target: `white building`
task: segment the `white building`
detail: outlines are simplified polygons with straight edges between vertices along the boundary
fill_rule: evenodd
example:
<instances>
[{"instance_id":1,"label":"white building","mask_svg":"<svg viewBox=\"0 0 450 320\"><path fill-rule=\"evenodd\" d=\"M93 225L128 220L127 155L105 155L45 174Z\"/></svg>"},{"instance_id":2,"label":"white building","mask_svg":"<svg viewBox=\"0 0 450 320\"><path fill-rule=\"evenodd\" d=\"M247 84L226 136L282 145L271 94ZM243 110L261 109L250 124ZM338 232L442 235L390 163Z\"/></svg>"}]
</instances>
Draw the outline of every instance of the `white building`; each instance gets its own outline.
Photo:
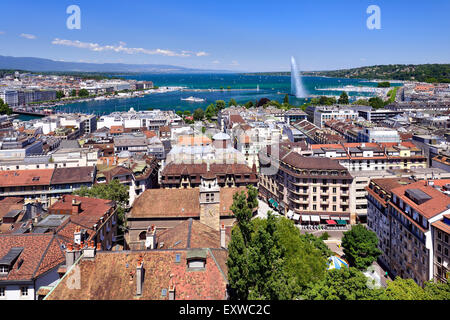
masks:
<instances>
[{"instance_id":1,"label":"white building","mask_svg":"<svg viewBox=\"0 0 450 320\"><path fill-rule=\"evenodd\" d=\"M356 110L332 107L316 107L314 111L314 124L319 127L322 128L325 122L332 120L339 120L344 121L348 119L355 120L358 118L359 114Z\"/></svg>"}]
</instances>

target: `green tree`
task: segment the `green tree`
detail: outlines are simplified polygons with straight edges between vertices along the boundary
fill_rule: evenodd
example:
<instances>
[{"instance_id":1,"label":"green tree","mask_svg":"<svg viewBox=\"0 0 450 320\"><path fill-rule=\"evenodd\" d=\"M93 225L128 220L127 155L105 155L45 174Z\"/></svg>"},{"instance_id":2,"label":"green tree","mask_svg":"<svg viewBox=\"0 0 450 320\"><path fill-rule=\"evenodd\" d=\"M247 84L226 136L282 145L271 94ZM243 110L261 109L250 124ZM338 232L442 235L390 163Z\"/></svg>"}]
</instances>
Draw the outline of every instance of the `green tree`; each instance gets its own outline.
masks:
<instances>
[{"instance_id":1,"label":"green tree","mask_svg":"<svg viewBox=\"0 0 450 320\"><path fill-rule=\"evenodd\" d=\"M338 103L341 104L349 104L349 98L348 94L344 91L340 96L339 100L338 98Z\"/></svg>"},{"instance_id":2,"label":"green tree","mask_svg":"<svg viewBox=\"0 0 450 320\"><path fill-rule=\"evenodd\" d=\"M71 97L76 97L77 95L77 91L74 89L73 89L70 94Z\"/></svg>"},{"instance_id":3,"label":"green tree","mask_svg":"<svg viewBox=\"0 0 450 320\"><path fill-rule=\"evenodd\" d=\"M310 284L306 290L302 293L302 298L309 300L379 300L382 293L382 289L370 289L367 285L368 280L362 272L354 268L343 268L341 269L334 269L327 272L325 279Z\"/></svg>"},{"instance_id":4,"label":"green tree","mask_svg":"<svg viewBox=\"0 0 450 320\"><path fill-rule=\"evenodd\" d=\"M226 108L226 104L225 101L221 100L217 100L219 101L216 101L216 107L218 111L222 110Z\"/></svg>"},{"instance_id":5,"label":"green tree","mask_svg":"<svg viewBox=\"0 0 450 320\"><path fill-rule=\"evenodd\" d=\"M286 94L283 101L284 104L289 104L289 96L290 95Z\"/></svg>"},{"instance_id":6,"label":"green tree","mask_svg":"<svg viewBox=\"0 0 450 320\"><path fill-rule=\"evenodd\" d=\"M369 99L369 104L375 109L379 109L384 107L385 105L384 101L381 98L377 97L373 97Z\"/></svg>"},{"instance_id":7,"label":"green tree","mask_svg":"<svg viewBox=\"0 0 450 320\"><path fill-rule=\"evenodd\" d=\"M184 116L191 116L191 112L189 110L185 110L183 113Z\"/></svg>"},{"instance_id":8,"label":"green tree","mask_svg":"<svg viewBox=\"0 0 450 320\"><path fill-rule=\"evenodd\" d=\"M211 118L216 116L217 114L217 109L215 105L213 104L211 104L206 108L205 115L208 120L211 120Z\"/></svg>"},{"instance_id":9,"label":"green tree","mask_svg":"<svg viewBox=\"0 0 450 320\"><path fill-rule=\"evenodd\" d=\"M450 282L444 283L436 283L432 281L430 281L425 283L424 290L427 295L433 300L450 300Z\"/></svg>"},{"instance_id":10,"label":"green tree","mask_svg":"<svg viewBox=\"0 0 450 320\"><path fill-rule=\"evenodd\" d=\"M204 109L199 108L194 111L193 117L195 121L200 121L204 119L205 115L204 111L202 110Z\"/></svg>"},{"instance_id":11,"label":"green tree","mask_svg":"<svg viewBox=\"0 0 450 320\"><path fill-rule=\"evenodd\" d=\"M65 95L63 91L57 91L56 93L56 97L57 99L61 99L65 97Z\"/></svg>"},{"instance_id":12,"label":"green tree","mask_svg":"<svg viewBox=\"0 0 450 320\"><path fill-rule=\"evenodd\" d=\"M181 117L183 116L183 112L179 110L180 111L176 111L176 114Z\"/></svg>"},{"instance_id":13,"label":"green tree","mask_svg":"<svg viewBox=\"0 0 450 320\"><path fill-rule=\"evenodd\" d=\"M381 298L384 300L427 300L431 297L419 286L416 283L413 279L403 279L398 277L393 281L388 281L386 289L385 289Z\"/></svg>"},{"instance_id":14,"label":"green tree","mask_svg":"<svg viewBox=\"0 0 450 320\"><path fill-rule=\"evenodd\" d=\"M388 82L379 82L377 86L379 88L387 88L391 87L391 86L390 82L386 81Z\"/></svg>"},{"instance_id":15,"label":"green tree","mask_svg":"<svg viewBox=\"0 0 450 320\"><path fill-rule=\"evenodd\" d=\"M0 115L11 115L13 112L11 108L5 103L4 102L1 98L0 100Z\"/></svg>"},{"instance_id":16,"label":"green tree","mask_svg":"<svg viewBox=\"0 0 450 320\"><path fill-rule=\"evenodd\" d=\"M89 95L89 94L88 90L84 89L81 89L78 94L80 98L81 97L88 97Z\"/></svg>"},{"instance_id":17,"label":"green tree","mask_svg":"<svg viewBox=\"0 0 450 320\"><path fill-rule=\"evenodd\" d=\"M238 106L238 104L235 99L231 98L229 102L228 107L234 106Z\"/></svg>"},{"instance_id":18,"label":"green tree","mask_svg":"<svg viewBox=\"0 0 450 320\"><path fill-rule=\"evenodd\" d=\"M254 105L255 104L251 101L249 101L245 104L245 108L248 109L252 108Z\"/></svg>"},{"instance_id":19,"label":"green tree","mask_svg":"<svg viewBox=\"0 0 450 320\"><path fill-rule=\"evenodd\" d=\"M346 257L351 266L362 270L366 270L377 258L381 253L377 246L378 246L378 239L375 233L367 229L362 224L352 226L350 231L345 232L342 241L343 250Z\"/></svg>"}]
</instances>

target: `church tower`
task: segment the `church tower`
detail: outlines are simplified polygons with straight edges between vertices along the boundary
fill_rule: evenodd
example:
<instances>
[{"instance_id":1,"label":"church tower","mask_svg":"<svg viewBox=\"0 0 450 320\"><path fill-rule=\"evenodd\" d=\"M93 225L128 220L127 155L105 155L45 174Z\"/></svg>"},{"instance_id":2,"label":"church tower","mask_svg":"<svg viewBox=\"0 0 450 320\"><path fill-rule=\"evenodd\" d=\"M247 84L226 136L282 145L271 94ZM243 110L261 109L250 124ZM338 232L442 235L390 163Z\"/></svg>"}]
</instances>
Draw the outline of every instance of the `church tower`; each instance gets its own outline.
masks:
<instances>
[{"instance_id":1,"label":"church tower","mask_svg":"<svg viewBox=\"0 0 450 320\"><path fill-rule=\"evenodd\" d=\"M200 222L205 224L218 231L220 230L220 188L218 184L216 175L209 171L201 176L200 195Z\"/></svg>"}]
</instances>

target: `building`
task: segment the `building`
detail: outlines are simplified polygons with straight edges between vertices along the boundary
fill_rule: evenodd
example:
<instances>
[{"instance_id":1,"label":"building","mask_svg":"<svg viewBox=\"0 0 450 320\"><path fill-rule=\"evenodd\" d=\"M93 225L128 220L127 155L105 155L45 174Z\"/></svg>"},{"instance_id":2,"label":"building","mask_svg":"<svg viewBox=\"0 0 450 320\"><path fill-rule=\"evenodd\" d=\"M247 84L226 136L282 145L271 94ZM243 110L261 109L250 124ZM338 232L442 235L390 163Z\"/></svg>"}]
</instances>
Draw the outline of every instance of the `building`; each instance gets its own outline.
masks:
<instances>
[{"instance_id":1,"label":"building","mask_svg":"<svg viewBox=\"0 0 450 320\"><path fill-rule=\"evenodd\" d=\"M449 179L431 180L418 181L401 179L373 179L366 189L368 193L368 227L375 232L380 240L379 247L383 253L380 261L391 273L394 277L411 278L417 283L422 286L435 276L435 249L439 243L435 243L432 225L450 213L450 188Z\"/></svg>"},{"instance_id":2,"label":"building","mask_svg":"<svg viewBox=\"0 0 450 320\"><path fill-rule=\"evenodd\" d=\"M353 120L357 119L359 115L357 111L348 107L324 106L309 106L306 110L307 116L308 121L314 123L317 127L322 128L325 122L332 120L339 120L344 121L349 119Z\"/></svg>"},{"instance_id":3,"label":"building","mask_svg":"<svg viewBox=\"0 0 450 320\"><path fill-rule=\"evenodd\" d=\"M365 142L386 143L400 143L401 139L399 134L397 130L388 128L380 127L376 127L372 128L365 128L358 133L358 142Z\"/></svg>"},{"instance_id":4,"label":"building","mask_svg":"<svg viewBox=\"0 0 450 320\"><path fill-rule=\"evenodd\" d=\"M114 138L114 144L115 154L119 154L124 151L129 152L132 156L140 153L142 154L146 154L148 150L148 144L147 139L144 135L136 134L132 135L127 133L126 135L122 135Z\"/></svg>"},{"instance_id":5,"label":"building","mask_svg":"<svg viewBox=\"0 0 450 320\"><path fill-rule=\"evenodd\" d=\"M54 289L45 296L45 300L224 300L228 299L227 286L227 250L206 248L192 249L177 248L162 250L130 251L119 251L111 252L98 250L94 247L84 249L82 258L76 261ZM76 284L78 289L73 291L73 278L77 279L77 274L83 275Z\"/></svg>"},{"instance_id":6,"label":"building","mask_svg":"<svg viewBox=\"0 0 450 320\"><path fill-rule=\"evenodd\" d=\"M0 198L5 197L24 197L25 203L36 202L41 202L45 209L50 206L64 194L70 194L83 186L91 187L95 181L96 167L78 167L76 168L37 169L33 170L16 170L0 171Z\"/></svg>"},{"instance_id":7,"label":"building","mask_svg":"<svg viewBox=\"0 0 450 320\"><path fill-rule=\"evenodd\" d=\"M260 196L280 210L285 215L303 223L326 223L331 220L355 223L356 217L350 210L351 203L350 188L353 178L349 173L347 169L334 160L327 158L310 158L302 156L293 150L290 144L280 144L279 148L269 147L260 152L260 177L259 190Z\"/></svg>"},{"instance_id":8,"label":"building","mask_svg":"<svg viewBox=\"0 0 450 320\"><path fill-rule=\"evenodd\" d=\"M222 223L225 227L233 226L235 219L230 209L233 202L233 195L238 192L246 191L246 187L234 188L220 188L214 178L208 179L204 178L199 188L181 189L153 189L145 191L142 195L138 197L127 217L127 223L129 230L126 241L128 246L134 250L138 250L142 249L149 227L153 225L159 230L167 230L175 227L181 222L191 219L198 221L219 232Z\"/></svg>"},{"instance_id":9,"label":"building","mask_svg":"<svg viewBox=\"0 0 450 320\"><path fill-rule=\"evenodd\" d=\"M0 235L0 300L37 300L38 296L37 293L40 287L47 286L55 282L59 279L58 268L65 262L64 248L65 241L56 234L38 234L30 233L28 234L16 234Z\"/></svg>"},{"instance_id":10,"label":"building","mask_svg":"<svg viewBox=\"0 0 450 320\"><path fill-rule=\"evenodd\" d=\"M385 109L378 109L374 110L373 109L369 110L358 110L358 115L369 121L377 123L380 122L394 118L398 115L402 115L403 113L402 111L398 111Z\"/></svg>"},{"instance_id":11,"label":"building","mask_svg":"<svg viewBox=\"0 0 450 320\"><path fill-rule=\"evenodd\" d=\"M47 229L54 229L59 236L65 238L68 243L73 243L77 245L87 244L89 241L93 241L95 245L103 250L111 250L116 241L118 220L117 207L115 201L66 195L57 202L48 208L48 216L39 222L36 227ZM56 225L52 224L54 220L58 221Z\"/></svg>"},{"instance_id":12,"label":"building","mask_svg":"<svg viewBox=\"0 0 450 320\"><path fill-rule=\"evenodd\" d=\"M182 164L170 163L165 166L161 174L161 188L195 188L200 187L203 178L208 178L213 177L217 178L217 182L220 188L229 187L238 187L250 185L257 186L258 182L256 167L251 168L244 164L217 164L213 163L191 164Z\"/></svg>"},{"instance_id":13,"label":"building","mask_svg":"<svg viewBox=\"0 0 450 320\"><path fill-rule=\"evenodd\" d=\"M434 281L439 282L447 283L450 275L449 272L450 255L449 257L450 245L449 239L450 237L450 215L446 215L441 219L432 223L432 232L434 247L433 245L434 253Z\"/></svg>"}]
</instances>

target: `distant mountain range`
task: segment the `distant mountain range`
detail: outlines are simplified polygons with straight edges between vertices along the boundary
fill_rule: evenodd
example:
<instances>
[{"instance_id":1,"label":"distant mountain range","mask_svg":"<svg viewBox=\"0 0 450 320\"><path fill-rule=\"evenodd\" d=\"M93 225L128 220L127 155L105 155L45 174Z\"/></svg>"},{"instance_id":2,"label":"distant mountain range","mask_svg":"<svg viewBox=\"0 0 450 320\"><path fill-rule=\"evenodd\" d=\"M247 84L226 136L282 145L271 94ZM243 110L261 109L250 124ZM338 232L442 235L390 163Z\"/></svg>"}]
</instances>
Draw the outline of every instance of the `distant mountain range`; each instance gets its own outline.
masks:
<instances>
[{"instance_id":1,"label":"distant mountain range","mask_svg":"<svg viewBox=\"0 0 450 320\"><path fill-rule=\"evenodd\" d=\"M26 57L22 57L0 56L0 69L15 70L23 70L37 72L101 72L105 73L110 72L114 73L118 72L131 73L220 73L232 73L231 71L219 70L211 70L193 69L182 67L169 65L147 64L132 64L110 63L99 64L95 63L67 62L40 58Z\"/></svg>"}]
</instances>

